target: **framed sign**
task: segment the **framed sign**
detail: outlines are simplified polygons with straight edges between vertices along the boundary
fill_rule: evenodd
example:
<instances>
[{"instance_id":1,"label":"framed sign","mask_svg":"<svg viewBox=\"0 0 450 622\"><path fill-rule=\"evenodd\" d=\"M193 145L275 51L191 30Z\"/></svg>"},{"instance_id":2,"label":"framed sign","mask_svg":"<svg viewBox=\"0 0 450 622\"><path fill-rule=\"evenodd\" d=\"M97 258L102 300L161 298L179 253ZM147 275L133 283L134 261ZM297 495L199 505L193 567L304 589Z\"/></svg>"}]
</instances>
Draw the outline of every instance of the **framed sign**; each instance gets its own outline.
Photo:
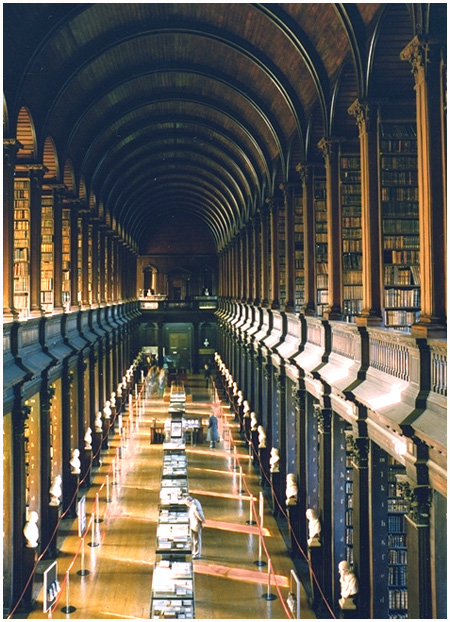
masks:
<instances>
[{"instance_id":1,"label":"framed sign","mask_svg":"<svg viewBox=\"0 0 450 622\"><path fill-rule=\"evenodd\" d=\"M78 533L79 537L82 537L86 529L87 520L86 515L86 496L83 496L78 502Z\"/></svg>"},{"instance_id":2,"label":"framed sign","mask_svg":"<svg viewBox=\"0 0 450 622\"><path fill-rule=\"evenodd\" d=\"M60 591L60 585L57 576L57 563L55 560L43 573L43 586L44 590L43 607L43 612L45 613L54 606L56 602L57 596Z\"/></svg>"}]
</instances>

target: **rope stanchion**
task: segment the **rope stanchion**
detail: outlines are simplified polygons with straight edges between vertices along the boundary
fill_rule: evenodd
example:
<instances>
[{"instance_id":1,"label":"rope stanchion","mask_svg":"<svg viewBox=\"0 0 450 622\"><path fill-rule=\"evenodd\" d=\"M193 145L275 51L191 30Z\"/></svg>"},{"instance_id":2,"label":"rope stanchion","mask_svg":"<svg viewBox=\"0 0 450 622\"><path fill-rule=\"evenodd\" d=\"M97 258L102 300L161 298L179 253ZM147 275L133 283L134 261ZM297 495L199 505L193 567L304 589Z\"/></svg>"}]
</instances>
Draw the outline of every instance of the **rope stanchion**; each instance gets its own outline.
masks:
<instances>
[{"instance_id":1,"label":"rope stanchion","mask_svg":"<svg viewBox=\"0 0 450 622\"><path fill-rule=\"evenodd\" d=\"M276 595L270 592L271 586L271 575L272 565L270 557L268 560L268 578L267 589L267 593L263 594L262 597L269 601L277 599Z\"/></svg>"},{"instance_id":2,"label":"rope stanchion","mask_svg":"<svg viewBox=\"0 0 450 622\"><path fill-rule=\"evenodd\" d=\"M85 550L84 546L85 544L85 539L83 536L81 539L81 567L77 574L81 576L85 576L91 573L89 570L85 569Z\"/></svg>"},{"instance_id":3,"label":"rope stanchion","mask_svg":"<svg viewBox=\"0 0 450 622\"><path fill-rule=\"evenodd\" d=\"M106 503L111 503L112 501L111 497L110 496L110 486L109 475L110 474L106 475Z\"/></svg>"},{"instance_id":4,"label":"rope stanchion","mask_svg":"<svg viewBox=\"0 0 450 622\"><path fill-rule=\"evenodd\" d=\"M96 533L95 535L96 529L96 525L94 517L94 514L92 514L92 521L91 519L92 528L91 526L92 532L91 537L91 541L89 544L89 546L94 547L96 547L100 545L101 544L97 541L95 539Z\"/></svg>"},{"instance_id":5,"label":"rope stanchion","mask_svg":"<svg viewBox=\"0 0 450 622\"><path fill-rule=\"evenodd\" d=\"M245 524L251 525L255 525L256 523L257 522L253 520L253 497L251 494L250 499L250 503L249 505L250 509L249 516L249 520L245 522L247 523Z\"/></svg>"},{"instance_id":6,"label":"rope stanchion","mask_svg":"<svg viewBox=\"0 0 450 622\"><path fill-rule=\"evenodd\" d=\"M72 613L76 611L75 607L70 605L70 589L69 570L67 570L65 574L65 579L66 601L66 605L60 610L64 613L68 614Z\"/></svg>"}]
</instances>

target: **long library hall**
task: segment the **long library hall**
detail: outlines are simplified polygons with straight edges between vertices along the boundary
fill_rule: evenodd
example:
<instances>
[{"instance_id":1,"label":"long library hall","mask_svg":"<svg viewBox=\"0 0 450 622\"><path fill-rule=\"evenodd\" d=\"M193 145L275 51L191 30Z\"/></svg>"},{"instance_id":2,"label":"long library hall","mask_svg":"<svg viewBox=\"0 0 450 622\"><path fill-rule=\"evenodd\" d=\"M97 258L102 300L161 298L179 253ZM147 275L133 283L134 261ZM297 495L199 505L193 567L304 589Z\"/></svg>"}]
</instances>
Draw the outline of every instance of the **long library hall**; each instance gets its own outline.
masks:
<instances>
[{"instance_id":1,"label":"long library hall","mask_svg":"<svg viewBox=\"0 0 450 622\"><path fill-rule=\"evenodd\" d=\"M4 3L3 321L3 618L93 618L286 619L290 618L447 619L447 3L59 3Z\"/></svg>"}]
</instances>

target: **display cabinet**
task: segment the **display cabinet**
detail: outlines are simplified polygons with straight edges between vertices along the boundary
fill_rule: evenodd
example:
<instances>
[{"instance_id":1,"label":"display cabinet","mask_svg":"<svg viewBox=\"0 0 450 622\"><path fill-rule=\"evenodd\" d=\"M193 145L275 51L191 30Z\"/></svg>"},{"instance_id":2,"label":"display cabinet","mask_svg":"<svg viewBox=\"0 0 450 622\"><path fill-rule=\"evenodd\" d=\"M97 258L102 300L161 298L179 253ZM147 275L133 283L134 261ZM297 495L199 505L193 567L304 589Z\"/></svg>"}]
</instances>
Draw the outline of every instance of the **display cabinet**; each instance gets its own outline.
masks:
<instances>
[{"instance_id":1,"label":"display cabinet","mask_svg":"<svg viewBox=\"0 0 450 622\"><path fill-rule=\"evenodd\" d=\"M417 152L416 127L414 122L392 121L381 118L379 128L380 179L384 291L384 317L385 325L394 329L409 332L411 326L417 319L420 309L419 238Z\"/></svg>"},{"instance_id":2,"label":"display cabinet","mask_svg":"<svg viewBox=\"0 0 450 622\"><path fill-rule=\"evenodd\" d=\"M164 557L157 557L153 573L151 597L150 618L154 619L181 618L185 619L187 618L192 619L195 617L194 594L194 577L192 563L191 561L180 561Z\"/></svg>"},{"instance_id":3,"label":"display cabinet","mask_svg":"<svg viewBox=\"0 0 450 622\"><path fill-rule=\"evenodd\" d=\"M360 156L355 154L340 154L340 189L342 228L342 261L343 283L343 315L347 321L354 321L355 316L361 312L362 308L362 241L361 218L361 181Z\"/></svg>"}]
</instances>

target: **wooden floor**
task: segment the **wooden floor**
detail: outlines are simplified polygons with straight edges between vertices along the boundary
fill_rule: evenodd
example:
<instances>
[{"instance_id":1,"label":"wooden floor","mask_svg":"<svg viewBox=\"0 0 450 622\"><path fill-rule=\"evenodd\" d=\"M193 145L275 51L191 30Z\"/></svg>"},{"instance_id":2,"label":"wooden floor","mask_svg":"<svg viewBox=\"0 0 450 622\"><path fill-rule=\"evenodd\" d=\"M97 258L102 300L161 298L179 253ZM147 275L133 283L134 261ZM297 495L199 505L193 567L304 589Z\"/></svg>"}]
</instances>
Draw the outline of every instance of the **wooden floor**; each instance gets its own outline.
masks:
<instances>
[{"instance_id":1,"label":"wooden floor","mask_svg":"<svg viewBox=\"0 0 450 622\"><path fill-rule=\"evenodd\" d=\"M86 489L88 518L95 512L96 492L99 496L98 513L100 520L85 538L84 547L77 533L77 519L64 519L59 530L58 578L62 585L69 570L69 603L65 583L59 601L52 614L52 618L95 619L145 619L149 617L162 458L162 445L149 444L150 420L155 417L161 420L167 416L167 404L162 397L152 396L146 400L140 419L135 416L122 457L118 457L118 433L111 439L109 449L102 452L102 464L93 475L90 488ZM203 533L202 558L194 561L196 619L286 619L294 617L287 606L290 572L294 567L281 534L267 504L264 508L264 543L270 557L275 576L268 586L268 566L255 563L268 560L264 546L261 553L257 527L246 524L250 517L249 490L259 503L260 488L257 476L226 404L221 404L234 438L230 448L222 439L214 450L206 443L186 447L190 493L201 501L207 521ZM194 400L187 404L187 413L210 415L212 391L206 391L202 376L189 376L188 383ZM41 573L52 561L41 561L35 579L36 604L27 618L48 618L48 613L43 614L42 591L40 584ZM110 474L109 489L112 501L107 503L105 478L114 458L121 467L114 486ZM314 618L303 587L301 593L301 618ZM62 610L68 605L75 610L68 614ZM83 548L85 574L81 577ZM242 476L236 468L238 462L242 467Z\"/></svg>"}]
</instances>

